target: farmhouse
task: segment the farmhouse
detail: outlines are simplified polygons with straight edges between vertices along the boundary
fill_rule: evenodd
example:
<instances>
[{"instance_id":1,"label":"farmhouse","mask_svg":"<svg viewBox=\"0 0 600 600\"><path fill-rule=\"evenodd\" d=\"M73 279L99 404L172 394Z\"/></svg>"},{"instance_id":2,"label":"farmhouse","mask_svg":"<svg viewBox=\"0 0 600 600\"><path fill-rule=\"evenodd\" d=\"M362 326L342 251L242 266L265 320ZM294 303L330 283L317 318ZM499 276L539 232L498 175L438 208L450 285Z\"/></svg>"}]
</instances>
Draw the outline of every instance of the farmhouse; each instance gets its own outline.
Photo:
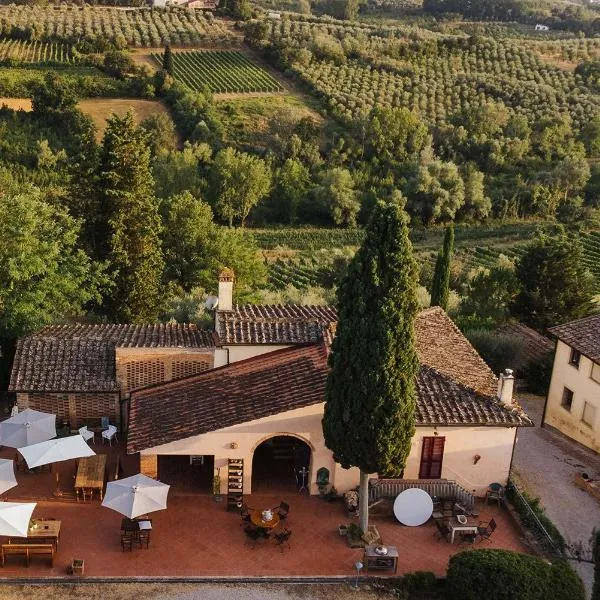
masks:
<instances>
[{"instance_id":1,"label":"farmhouse","mask_svg":"<svg viewBox=\"0 0 600 600\"><path fill-rule=\"evenodd\" d=\"M595 451L600 453L600 437L598 432L600 428L600 315L594 315L562 325L554 327L549 330L557 340L551 380L544 411L543 425L552 427L569 437Z\"/></svg>"}]
</instances>

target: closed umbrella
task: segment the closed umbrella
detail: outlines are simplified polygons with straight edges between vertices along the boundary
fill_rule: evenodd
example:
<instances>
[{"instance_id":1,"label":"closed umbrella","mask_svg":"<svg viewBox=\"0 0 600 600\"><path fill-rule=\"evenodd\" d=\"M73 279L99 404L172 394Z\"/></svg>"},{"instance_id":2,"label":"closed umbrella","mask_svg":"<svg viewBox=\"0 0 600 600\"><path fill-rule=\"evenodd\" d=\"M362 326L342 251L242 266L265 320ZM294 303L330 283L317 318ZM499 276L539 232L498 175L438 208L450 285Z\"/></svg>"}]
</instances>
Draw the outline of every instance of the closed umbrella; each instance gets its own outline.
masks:
<instances>
[{"instance_id":1,"label":"closed umbrella","mask_svg":"<svg viewBox=\"0 0 600 600\"><path fill-rule=\"evenodd\" d=\"M50 440L22 448L18 449L26 461L29 468L38 467L47 464L72 459L91 456L95 455L94 451L90 448L81 435L77 435Z\"/></svg>"},{"instance_id":2,"label":"closed umbrella","mask_svg":"<svg viewBox=\"0 0 600 600\"><path fill-rule=\"evenodd\" d=\"M112 509L130 518L134 518L145 513L166 509L167 505L167 496L170 486L140 474L107 483L106 490L102 505Z\"/></svg>"},{"instance_id":3,"label":"closed umbrella","mask_svg":"<svg viewBox=\"0 0 600 600\"><path fill-rule=\"evenodd\" d=\"M21 412L0 423L0 445L16 448L18 448L45 441L56 437L56 415L37 411L30 409L26 409Z\"/></svg>"},{"instance_id":4,"label":"closed umbrella","mask_svg":"<svg viewBox=\"0 0 600 600\"><path fill-rule=\"evenodd\" d=\"M0 459L0 494L1 494L16 486L17 483L14 472L14 461L7 459Z\"/></svg>"},{"instance_id":5,"label":"closed umbrella","mask_svg":"<svg viewBox=\"0 0 600 600\"><path fill-rule=\"evenodd\" d=\"M27 537L30 522L32 513L37 503L22 503L0 502L0 535L7 536Z\"/></svg>"}]
</instances>

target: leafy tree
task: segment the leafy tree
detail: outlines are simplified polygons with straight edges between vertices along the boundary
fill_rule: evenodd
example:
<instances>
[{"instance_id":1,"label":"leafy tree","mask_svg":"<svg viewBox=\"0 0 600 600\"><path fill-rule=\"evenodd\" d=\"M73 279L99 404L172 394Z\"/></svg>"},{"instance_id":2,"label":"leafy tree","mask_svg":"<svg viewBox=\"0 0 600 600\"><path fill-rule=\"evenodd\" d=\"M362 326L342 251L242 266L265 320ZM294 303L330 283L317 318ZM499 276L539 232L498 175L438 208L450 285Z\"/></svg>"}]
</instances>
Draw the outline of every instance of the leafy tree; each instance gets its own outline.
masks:
<instances>
[{"instance_id":1,"label":"leafy tree","mask_svg":"<svg viewBox=\"0 0 600 600\"><path fill-rule=\"evenodd\" d=\"M210 172L210 189L214 207L219 217L228 222L229 226L233 225L234 220L238 220L243 227L248 216L253 207L268 194L271 186L271 172L268 165L262 159L231 148L227 148L218 152Z\"/></svg>"},{"instance_id":2,"label":"leafy tree","mask_svg":"<svg viewBox=\"0 0 600 600\"><path fill-rule=\"evenodd\" d=\"M345 0L344 7L344 18L348 20L356 20L358 16L359 8L359 0Z\"/></svg>"},{"instance_id":3,"label":"leafy tree","mask_svg":"<svg viewBox=\"0 0 600 600\"><path fill-rule=\"evenodd\" d=\"M32 109L35 114L46 115L56 112L64 112L74 109L77 103L78 99L70 83L55 72L50 71L45 74L43 81L34 86L32 97Z\"/></svg>"},{"instance_id":4,"label":"leafy tree","mask_svg":"<svg viewBox=\"0 0 600 600\"><path fill-rule=\"evenodd\" d=\"M104 71L114 77L121 79L125 77L127 73L131 72L135 66L129 54L124 51L114 50L105 53L104 57L103 66Z\"/></svg>"},{"instance_id":5,"label":"leafy tree","mask_svg":"<svg viewBox=\"0 0 600 600\"><path fill-rule=\"evenodd\" d=\"M151 151L151 156L155 156L162 152L167 152L175 150L176 134L175 128L173 122L168 114L164 113L155 113L145 118L140 124L141 129L146 133Z\"/></svg>"},{"instance_id":6,"label":"leafy tree","mask_svg":"<svg viewBox=\"0 0 600 600\"><path fill-rule=\"evenodd\" d=\"M484 174L480 171L470 162L463 170L464 192L464 205L459 209L459 214L462 218L478 220L483 220L487 218L491 212L492 204L491 199L485 195Z\"/></svg>"},{"instance_id":7,"label":"leafy tree","mask_svg":"<svg viewBox=\"0 0 600 600\"><path fill-rule=\"evenodd\" d=\"M564 231L554 238L541 233L531 242L517 264L516 274L520 284L520 290L515 299L513 306L513 314L522 321L541 331L549 327L582 317L590 312L592 305L593 291L590 274L585 268L582 258L582 246L579 238L567 236Z\"/></svg>"},{"instance_id":8,"label":"leafy tree","mask_svg":"<svg viewBox=\"0 0 600 600\"><path fill-rule=\"evenodd\" d=\"M356 220L360 207L357 193L354 187L354 181L351 174L348 170L341 168L334 168L324 172L321 178L321 183L317 193L324 205L328 206L333 222L337 225L349 227L356 227Z\"/></svg>"},{"instance_id":9,"label":"leafy tree","mask_svg":"<svg viewBox=\"0 0 600 600\"><path fill-rule=\"evenodd\" d=\"M161 284L164 265L160 240L161 226L157 202L154 196L154 184L150 167L150 154L145 133L135 125L132 111L121 117L114 115L108 119L102 147L100 173L102 205L108 242L106 252L111 268L114 273L115 289L106 303L110 317L122 322L139 323L152 323L158 316L161 303Z\"/></svg>"},{"instance_id":10,"label":"leafy tree","mask_svg":"<svg viewBox=\"0 0 600 600\"><path fill-rule=\"evenodd\" d=\"M307 168L298 160L290 158L286 160L278 171L275 179L275 183L273 191L271 195L271 216L274 220L291 224L295 223L298 217L298 207L307 194L310 182L310 174Z\"/></svg>"},{"instance_id":11,"label":"leafy tree","mask_svg":"<svg viewBox=\"0 0 600 600\"><path fill-rule=\"evenodd\" d=\"M581 76L585 83L600 90L600 60L594 60L592 61L586 61L577 65L575 69L575 74Z\"/></svg>"},{"instance_id":12,"label":"leafy tree","mask_svg":"<svg viewBox=\"0 0 600 600\"><path fill-rule=\"evenodd\" d=\"M331 367L327 382L323 428L326 444L333 452L334 457L345 469L355 465L361 469L360 509L360 527L365 532L368 524L368 473L396 475L402 471L409 453L415 429L415 379L418 369L418 360L414 345L414 322L418 308L416 289L418 272L408 234L408 219L401 204L379 202L373 212L363 244L351 262L338 290L338 325L329 361Z\"/></svg>"},{"instance_id":13,"label":"leafy tree","mask_svg":"<svg viewBox=\"0 0 600 600\"><path fill-rule=\"evenodd\" d=\"M170 44L166 44L164 50L162 62L162 69L172 77L174 76L174 64L172 52Z\"/></svg>"},{"instance_id":14,"label":"leafy tree","mask_svg":"<svg viewBox=\"0 0 600 600\"><path fill-rule=\"evenodd\" d=\"M597 116L586 123L582 129L581 134L581 139L585 146L588 156L592 158L600 158L600 116Z\"/></svg>"},{"instance_id":15,"label":"leafy tree","mask_svg":"<svg viewBox=\"0 0 600 600\"><path fill-rule=\"evenodd\" d=\"M450 277L450 271L451 261L454 250L454 228L451 224L446 230L444 240L443 247L438 254L435 267L431 293L431 306L439 306L446 310L448 302Z\"/></svg>"},{"instance_id":16,"label":"leafy tree","mask_svg":"<svg viewBox=\"0 0 600 600\"><path fill-rule=\"evenodd\" d=\"M463 206L465 197L464 184L457 167L454 163L435 160L428 164L419 166L416 174L408 184L407 189L409 201L408 205L410 213L419 217L425 225L439 222L446 222L454 220L458 210Z\"/></svg>"},{"instance_id":17,"label":"leafy tree","mask_svg":"<svg viewBox=\"0 0 600 600\"><path fill-rule=\"evenodd\" d=\"M0 339L13 339L51 322L83 313L83 306L91 300L99 300L98 285L102 282L100 270L82 250L76 249L80 226L66 211L45 201L40 190L30 186L20 186L18 191L5 188L0 193Z\"/></svg>"},{"instance_id":18,"label":"leafy tree","mask_svg":"<svg viewBox=\"0 0 600 600\"><path fill-rule=\"evenodd\" d=\"M557 114L543 117L536 122L532 136L533 148L545 161L550 161L567 157L578 156L582 156L586 153L582 143L575 140L571 118L565 114Z\"/></svg>"}]
</instances>

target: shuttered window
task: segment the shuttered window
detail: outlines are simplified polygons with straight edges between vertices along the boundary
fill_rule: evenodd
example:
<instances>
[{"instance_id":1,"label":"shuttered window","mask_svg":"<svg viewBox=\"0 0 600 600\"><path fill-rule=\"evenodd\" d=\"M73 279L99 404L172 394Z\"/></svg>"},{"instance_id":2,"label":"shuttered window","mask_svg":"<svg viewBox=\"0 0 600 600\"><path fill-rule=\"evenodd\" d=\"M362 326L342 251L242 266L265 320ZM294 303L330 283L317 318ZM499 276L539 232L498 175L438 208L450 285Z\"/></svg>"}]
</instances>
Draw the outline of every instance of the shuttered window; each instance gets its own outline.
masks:
<instances>
[{"instance_id":1,"label":"shuttered window","mask_svg":"<svg viewBox=\"0 0 600 600\"><path fill-rule=\"evenodd\" d=\"M424 437L423 440L422 452L419 476L420 479L437 479L441 478L443 457L445 441L445 437L436 436L434 437Z\"/></svg>"}]
</instances>

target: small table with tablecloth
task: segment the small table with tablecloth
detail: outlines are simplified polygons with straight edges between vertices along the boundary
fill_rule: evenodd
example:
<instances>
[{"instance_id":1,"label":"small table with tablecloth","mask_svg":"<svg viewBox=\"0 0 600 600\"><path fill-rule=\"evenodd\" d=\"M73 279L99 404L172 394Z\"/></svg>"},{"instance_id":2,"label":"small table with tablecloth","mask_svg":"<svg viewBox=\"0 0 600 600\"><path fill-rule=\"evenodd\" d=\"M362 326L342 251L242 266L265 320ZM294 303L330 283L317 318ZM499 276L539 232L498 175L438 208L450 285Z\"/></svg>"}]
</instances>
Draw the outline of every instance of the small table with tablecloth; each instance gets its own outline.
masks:
<instances>
[{"instance_id":1,"label":"small table with tablecloth","mask_svg":"<svg viewBox=\"0 0 600 600\"><path fill-rule=\"evenodd\" d=\"M453 544L454 542L456 532L463 533L474 534L475 536L478 532L478 526L479 524L478 520L471 517L467 517L466 521L467 522L463 524L459 522L456 516L449 520L448 525L451 532L450 539L450 543Z\"/></svg>"},{"instance_id":2,"label":"small table with tablecloth","mask_svg":"<svg viewBox=\"0 0 600 600\"><path fill-rule=\"evenodd\" d=\"M15 543L21 544L26 543L36 543L38 544L49 543L53 544L56 549L58 546L60 535L61 521L57 520L33 520L27 532L27 538L17 537L9 537L8 544Z\"/></svg>"},{"instance_id":3,"label":"small table with tablecloth","mask_svg":"<svg viewBox=\"0 0 600 600\"><path fill-rule=\"evenodd\" d=\"M273 511L271 519L267 521L263 519L263 510L256 510L251 513L250 518L252 523L256 526L263 529L273 529L279 524L280 520L279 514L275 511Z\"/></svg>"},{"instance_id":4,"label":"small table with tablecloth","mask_svg":"<svg viewBox=\"0 0 600 600\"><path fill-rule=\"evenodd\" d=\"M81 492L84 502L87 492L92 497L94 490L99 490L100 501L102 500L106 465L106 454L98 454L93 456L79 459L75 483L75 490L77 501Z\"/></svg>"}]
</instances>

